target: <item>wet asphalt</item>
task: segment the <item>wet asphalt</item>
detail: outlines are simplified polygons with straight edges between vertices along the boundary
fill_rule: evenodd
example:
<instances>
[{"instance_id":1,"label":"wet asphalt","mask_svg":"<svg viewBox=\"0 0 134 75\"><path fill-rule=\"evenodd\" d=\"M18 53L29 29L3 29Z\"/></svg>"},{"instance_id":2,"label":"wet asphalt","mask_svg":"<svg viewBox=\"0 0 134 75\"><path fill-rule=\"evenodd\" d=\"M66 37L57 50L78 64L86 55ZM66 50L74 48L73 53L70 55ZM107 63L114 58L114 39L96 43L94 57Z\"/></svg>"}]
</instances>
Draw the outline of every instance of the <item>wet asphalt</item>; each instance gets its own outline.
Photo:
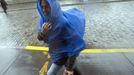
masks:
<instances>
[{"instance_id":1,"label":"wet asphalt","mask_svg":"<svg viewBox=\"0 0 134 75\"><path fill-rule=\"evenodd\" d=\"M78 67L82 73L84 75L133 75L134 73L134 53L106 53L96 54L91 53L93 54L81 54L77 59L77 63L76 63ZM22 49L13 49L9 48L9 49L4 48L0 48L1 52L0 53L1 57L0 58L0 75L39 75L39 72L45 62L46 60L47 62L47 57L42 54L44 53L37 51L33 52L21 50ZM58 73L57 75L62 75L64 68L62 68ZM51 60L49 64L48 68L50 66L51 62Z\"/></svg>"},{"instance_id":2,"label":"wet asphalt","mask_svg":"<svg viewBox=\"0 0 134 75\"><path fill-rule=\"evenodd\" d=\"M0 61L0 75L39 75L38 73L44 62L45 62L46 58L47 57L43 56L42 52L34 51L30 52L23 49L25 46L30 45L46 46L47 45L42 42L41 42L36 39L37 33L37 29L39 21L39 15L37 11L35 9L35 3L30 3L26 4L21 4L17 5L17 4L9 6L8 13L8 15L5 15L0 8ZM79 5L67 6L62 7L63 10L70 9L68 8L76 7L83 11L85 13L86 17L86 30L84 39L85 39L88 48L134 48L134 17L134 1L119 1L115 2L91 3L83 5ZM83 75L134 75L134 54L132 53L104 53L100 54L81 54L79 58L78 59L78 63L77 63ZM59 74L57 75L61 75L62 71L62 69Z\"/></svg>"}]
</instances>

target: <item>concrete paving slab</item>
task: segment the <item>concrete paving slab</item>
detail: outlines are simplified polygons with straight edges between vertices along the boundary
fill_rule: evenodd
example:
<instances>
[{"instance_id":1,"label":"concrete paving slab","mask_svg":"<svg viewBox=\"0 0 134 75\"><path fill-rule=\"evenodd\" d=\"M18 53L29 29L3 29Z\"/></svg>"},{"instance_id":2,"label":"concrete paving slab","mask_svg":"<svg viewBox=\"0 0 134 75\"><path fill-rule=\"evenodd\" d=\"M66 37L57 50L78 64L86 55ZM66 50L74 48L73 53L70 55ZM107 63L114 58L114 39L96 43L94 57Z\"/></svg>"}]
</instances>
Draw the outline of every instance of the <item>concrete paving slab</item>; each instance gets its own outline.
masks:
<instances>
[{"instance_id":1,"label":"concrete paving slab","mask_svg":"<svg viewBox=\"0 0 134 75\"><path fill-rule=\"evenodd\" d=\"M133 75L134 73L132 71L134 68L122 54L123 53L112 53L110 54L93 54L81 55L79 60L78 61L79 67L81 70L83 74L84 75Z\"/></svg>"},{"instance_id":2,"label":"concrete paving slab","mask_svg":"<svg viewBox=\"0 0 134 75\"><path fill-rule=\"evenodd\" d=\"M19 52L17 50L13 49L4 48L0 48L0 75L3 75L9 68L16 59L18 55Z\"/></svg>"},{"instance_id":3,"label":"concrete paving slab","mask_svg":"<svg viewBox=\"0 0 134 75\"><path fill-rule=\"evenodd\" d=\"M77 64L79 68L83 75L133 75L134 73L134 67L132 63L129 62L132 61L133 63L133 53L103 53L97 53L95 54L82 54L78 57L77 62ZM30 52L26 52L22 51L17 57L14 62L10 65L6 71L2 74L0 75L25 75L39 75L39 71L43 65L44 61L45 61L46 57L42 57L41 54L43 52L34 52L37 53L32 55L28 53ZM8 54L8 59L5 59L1 58L0 61L4 61L2 62L5 64L2 64L0 65L6 67L9 63L9 61L7 60L13 61L13 59L11 60L9 60L13 57L10 55L17 55L12 52L8 51L13 54ZM58 75L62 75L63 69L61 69L58 74ZM6 57L7 52L1 54L4 54ZM1 66L0 71L4 70L3 69ZM12 51L15 49L7 49ZM20 50L16 49L17 50L19 51ZM3 62L8 62L6 63ZM36 67L35 65L36 62ZM123 55L125 54L125 56ZM127 55L127 59L126 57ZM128 59L129 57L129 61ZM36 58L37 57L39 58ZM38 60L35 60L36 59Z\"/></svg>"},{"instance_id":4,"label":"concrete paving slab","mask_svg":"<svg viewBox=\"0 0 134 75\"><path fill-rule=\"evenodd\" d=\"M74 6L72 7L76 7L83 11L86 15L86 19L87 21L85 39L87 43L87 45L92 45L92 48L130 48L134 47L134 33L133 35L134 29L133 23L134 15L133 11L134 5L134 1L129 2L107 3L94 4ZM36 10L34 9L29 9L25 10L19 10L10 12L7 16L4 13L0 13L0 46L13 47L21 47L27 45L40 45L40 42L36 38L39 16ZM134 70L133 65L134 61L133 57L133 53L124 53L126 54L120 53L111 53L107 54L93 54L81 55L78 59L78 63L79 67L84 75L134 75ZM17 74L24 75L30 75L37 74L35 75L39 74L37 73L40 67L40 65L36 67L32 65L31 61L26 62L28 61L26 60L31 60L31 56L23 54L18 57L18 58L7 71L3 70L3 66L4 68L9 64L10 60L13 61L12 58L17 55L18 52L13 49L1 49L0 56L0 73L5 72L4 74L7 75L19 75ZM69 6L70 7L63 7L63 9L73 8ZM27 5L27 7L34 7L32 3L30 6ZM26 5L20 5L20 7L18 8L20 8ZM41 64L37 62L39 61L33 61L38 63L37 64ZM17 8L17 4L15 7Z\"/></svg>"}]
</instances>

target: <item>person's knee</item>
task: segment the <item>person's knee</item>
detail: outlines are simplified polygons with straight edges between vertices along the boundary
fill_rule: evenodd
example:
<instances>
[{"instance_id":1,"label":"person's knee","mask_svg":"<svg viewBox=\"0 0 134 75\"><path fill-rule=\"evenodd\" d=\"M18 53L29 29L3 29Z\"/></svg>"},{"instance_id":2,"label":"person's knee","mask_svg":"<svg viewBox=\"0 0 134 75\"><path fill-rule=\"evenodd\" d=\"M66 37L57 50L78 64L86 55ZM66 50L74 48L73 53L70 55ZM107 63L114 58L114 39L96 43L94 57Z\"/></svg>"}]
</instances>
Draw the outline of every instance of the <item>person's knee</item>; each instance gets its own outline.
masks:
<instances>
[{"instance_id":1,"label":"person's knee","mask_svg":"<svg viewBox=\"0 0 134 75\"><path fill-rule=\"evenodd\" d=\"M74 75L82 75L82 74L79 69L79 68L76 67L72 70L74 71Z\"/></svg>"},{"instance_id":2,"label":"person's knee","mask_svg":"<svg viewBox=\"0 0 134 75\"><path fill-rule=\"evenodd\" d=\"M62 66L58 66L57 64L53 63L49 69L47 73L47 75L56 75L59 70Z\"/></svg>"}]
</instances>

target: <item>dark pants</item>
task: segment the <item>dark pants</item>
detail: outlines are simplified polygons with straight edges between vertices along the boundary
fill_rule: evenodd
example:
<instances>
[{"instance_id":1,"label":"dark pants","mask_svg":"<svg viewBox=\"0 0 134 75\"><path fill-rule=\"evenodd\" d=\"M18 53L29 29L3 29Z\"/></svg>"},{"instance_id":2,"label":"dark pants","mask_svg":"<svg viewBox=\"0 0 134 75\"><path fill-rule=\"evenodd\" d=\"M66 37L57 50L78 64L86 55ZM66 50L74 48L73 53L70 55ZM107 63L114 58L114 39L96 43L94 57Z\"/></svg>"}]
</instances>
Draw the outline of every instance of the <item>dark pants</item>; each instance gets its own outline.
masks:
<instances>
[{"instance_id":1,"label":"dark pants","mask_svg":"<svg viewBox=\"0 0 134 75\"><path fill-rule=\"evenodd\" d=\"M68 59L68 57L64 57L60 59L56 62L54 64L53 62L50 68L47 73L47 75L56 75L59 70L64 66L66 67L66 63ZM82 75L78 68L77 67L76 63L73 67L73 69L74 75Z\"/></svg>"},{"instance_id":2,"label":"dark pants","mask_svg":"<svg viewBox=\"0 0 134 75\"><path fill-rule=\"evenodd\" d=\"M6 4L5 0L1 0L0 2L3 9L6 14L8 12L6 11L7 9L7 2Z\"/></svg>"},{"instance_id":3,"label":"dark pants","mask_svg":"<svg viewBox=\"0 0 134 75\"><path fill-rule=\"evenodd\" d=\"M57 73L63 66L58 65L54 63L53 62L49 69L47 73L47 75L56 75ZM75 65L73 69L74 75L82 75L76 65Z\"/></svg>"}]
</instances>

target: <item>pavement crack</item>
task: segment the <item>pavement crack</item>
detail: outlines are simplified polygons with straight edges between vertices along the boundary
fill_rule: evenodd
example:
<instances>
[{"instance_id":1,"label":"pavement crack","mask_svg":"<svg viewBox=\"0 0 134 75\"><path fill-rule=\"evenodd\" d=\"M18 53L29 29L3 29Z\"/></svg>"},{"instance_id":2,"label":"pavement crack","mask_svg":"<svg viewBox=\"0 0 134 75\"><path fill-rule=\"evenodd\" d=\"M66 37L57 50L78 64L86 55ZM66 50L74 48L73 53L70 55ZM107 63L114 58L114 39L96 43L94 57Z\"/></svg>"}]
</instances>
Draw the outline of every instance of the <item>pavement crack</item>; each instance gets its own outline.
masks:
<instances>
[{"instance_id":1,"label":"pavement crack","mask_svg":"<svg viewBox=\"0 0 134 75\"><path fill-rule=\"evenodd\" d=\"M20 54L21 54L21 50L17 52L19 53L15 56L14 57L11 61L11 63L9 63L9 64L3 72L2 75L5 75L10 68L17 59Z\"/></svg>"},{"instance_id":2,"label":"pavement crack","mask_svg":"<svg viewBox=\"0 0 134 75\"><path fill-rule=\"evenodd\" d=\"M124 54L126 53L122 53L122 54L128 61L133 67L134 69L134 63ZM134 73L131 69L130 71L134 74Z\"/></svg>"}]
</instances>

